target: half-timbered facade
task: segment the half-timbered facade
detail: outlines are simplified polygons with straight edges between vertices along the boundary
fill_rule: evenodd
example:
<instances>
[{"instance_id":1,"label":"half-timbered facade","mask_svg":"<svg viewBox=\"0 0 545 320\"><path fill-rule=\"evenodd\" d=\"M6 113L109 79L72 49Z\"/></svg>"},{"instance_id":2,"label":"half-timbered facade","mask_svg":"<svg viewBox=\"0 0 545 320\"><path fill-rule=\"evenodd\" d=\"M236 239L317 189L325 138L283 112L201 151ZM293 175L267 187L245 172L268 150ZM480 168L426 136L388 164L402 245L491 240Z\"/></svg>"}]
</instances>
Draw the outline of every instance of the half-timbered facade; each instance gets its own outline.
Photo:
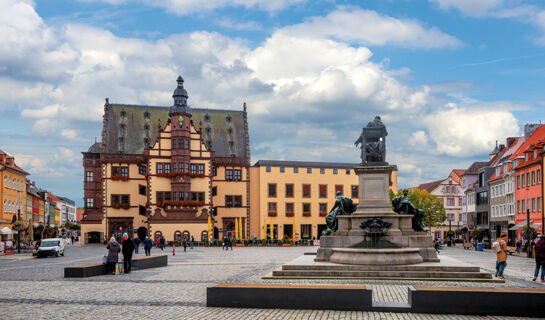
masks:
<instances>
[{"instance_id":1,"label":"half-timbered facade","mask_svg":"<svg viewBox=\"0 0 545 320\"><path fill-rule=\"evenodd\" d=\"M248 234L249 222L249 175L250 153L246 107L241 111L191 108L187 103L188 95L183 85L183 79L179 76L173 96L174 103L171 107L113 104L106 99L102 138L102 142L96 143L83 153L85 208L82 221L82 233L86 242L102 241L110 235L120 236L123 232L134 232L143 238L147 233L153 237L163 235L169 242L192 236L198 241L227 235L237 218L243 221L244 236ZM212 218L212 235L208 234L208 216Z\"/></svg>"}]
</instances>

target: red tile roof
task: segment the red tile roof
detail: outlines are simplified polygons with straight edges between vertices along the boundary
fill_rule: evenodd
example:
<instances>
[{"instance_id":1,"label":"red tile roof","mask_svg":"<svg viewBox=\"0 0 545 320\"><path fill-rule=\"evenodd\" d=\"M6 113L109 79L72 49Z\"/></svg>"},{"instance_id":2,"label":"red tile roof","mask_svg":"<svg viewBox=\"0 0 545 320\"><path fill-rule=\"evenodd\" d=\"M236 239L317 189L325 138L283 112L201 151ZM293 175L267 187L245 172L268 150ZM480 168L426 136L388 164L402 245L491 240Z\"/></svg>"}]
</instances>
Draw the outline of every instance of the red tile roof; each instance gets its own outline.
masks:
<instances>
[{"instance_id":1,"label":"red tile roof","mask_svg":"<svg viewBox=\"0 0 545 320\"><path fill-rule=\"evenodd\" d=\"M545 139L545 125L541 125L543 126L538 127L533 133L510 158L510 160L512 160L520 156L524 156L524 153L533 145L537 145L540 141Z\"/></svg>"},{"instance_id":2,"label":"red tile roof","mask_svg":"<svg viewBox=\"0 0 545 320\"><path fill-rule=\"evenodd\" d=\"M440 180L423 184L421 184L416 188L418 189L425 190L431 193L431 192L439 186L444 179L443 179L441 180Z\"/></svg>"}]
</instances>

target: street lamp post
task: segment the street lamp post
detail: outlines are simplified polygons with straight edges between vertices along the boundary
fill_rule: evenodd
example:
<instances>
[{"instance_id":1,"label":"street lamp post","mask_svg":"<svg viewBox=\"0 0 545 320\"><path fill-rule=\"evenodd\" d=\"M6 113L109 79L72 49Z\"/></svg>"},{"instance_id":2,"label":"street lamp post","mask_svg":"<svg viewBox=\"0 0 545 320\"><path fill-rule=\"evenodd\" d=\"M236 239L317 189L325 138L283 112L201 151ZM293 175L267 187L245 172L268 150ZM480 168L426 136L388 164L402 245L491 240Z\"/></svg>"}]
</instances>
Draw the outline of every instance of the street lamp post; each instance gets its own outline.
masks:
<instances>
[{"instance_id":1,"label":"street lamp post","mask_svg":"<svg viewBox=\"0 0 545 320\"><path fill-rule=\"evenodd\" d=\"M18 230L17 237L17 250L19 254L21 252L20 243L20 232L22 231ZM18 217L17 221L20 222L20 208L18 208Z\"/></svg>"}]
</instances>

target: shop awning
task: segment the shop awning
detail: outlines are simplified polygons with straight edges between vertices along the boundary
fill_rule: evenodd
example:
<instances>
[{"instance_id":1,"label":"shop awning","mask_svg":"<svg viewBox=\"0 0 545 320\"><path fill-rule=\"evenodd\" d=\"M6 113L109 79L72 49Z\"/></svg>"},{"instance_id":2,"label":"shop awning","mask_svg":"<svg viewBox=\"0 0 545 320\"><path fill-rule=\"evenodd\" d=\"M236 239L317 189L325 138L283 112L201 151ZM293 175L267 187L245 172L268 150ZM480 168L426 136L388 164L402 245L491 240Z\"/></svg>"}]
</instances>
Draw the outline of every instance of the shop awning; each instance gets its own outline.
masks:
<instances>
[{"instance_id":1,"label":"shop awning","mask_svg":"<svg viewBox=\"0 0 545 320\"><path fill-rule=\"evenodd\" d=\"M0 234L7 235L12 235L13 233L13 232L10 228L3 226L0 230Z\"/></svg>"},{"instance_id":2,"label":"shop awning","mask_svg":"<svg viewBox=\"0 0 545 320\"><path fill-rule=\"evenodd\" d=\"M521 228L526 226L527 225L527 221L524 221L508 229L510 231L515 231ZM531 223L534 221L532 220L529 222Z\"/></svg>"}]
</instances>

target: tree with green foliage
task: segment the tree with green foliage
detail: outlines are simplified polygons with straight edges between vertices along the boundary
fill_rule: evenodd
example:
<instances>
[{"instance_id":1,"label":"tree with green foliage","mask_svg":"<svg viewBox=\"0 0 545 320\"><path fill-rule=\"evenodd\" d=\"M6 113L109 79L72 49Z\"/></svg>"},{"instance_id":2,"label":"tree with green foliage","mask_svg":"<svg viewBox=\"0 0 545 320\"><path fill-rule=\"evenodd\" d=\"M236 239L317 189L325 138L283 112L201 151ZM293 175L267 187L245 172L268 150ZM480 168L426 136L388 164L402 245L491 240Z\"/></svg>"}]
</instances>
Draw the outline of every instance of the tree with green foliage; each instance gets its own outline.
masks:
<instances>
[{"instance_id":1,"label":"tree with green foliage","mask_svg":"<svg viewBox=\"0 0 545 320\"><path fill-rule=\"evenodd\" d=\"M413 203L416 208L424 210L424 217L423 221L427 228L430 228L439 226L446 220L446 216L445 209L442 202L434 195L430 194L428 191L419 189L413 189L408 191L408 196L409 200ZM390 190L390 200L392 200L397 196L403 195L403 190L399 190L397 194Z\"/></svg>"}]
</instances>

